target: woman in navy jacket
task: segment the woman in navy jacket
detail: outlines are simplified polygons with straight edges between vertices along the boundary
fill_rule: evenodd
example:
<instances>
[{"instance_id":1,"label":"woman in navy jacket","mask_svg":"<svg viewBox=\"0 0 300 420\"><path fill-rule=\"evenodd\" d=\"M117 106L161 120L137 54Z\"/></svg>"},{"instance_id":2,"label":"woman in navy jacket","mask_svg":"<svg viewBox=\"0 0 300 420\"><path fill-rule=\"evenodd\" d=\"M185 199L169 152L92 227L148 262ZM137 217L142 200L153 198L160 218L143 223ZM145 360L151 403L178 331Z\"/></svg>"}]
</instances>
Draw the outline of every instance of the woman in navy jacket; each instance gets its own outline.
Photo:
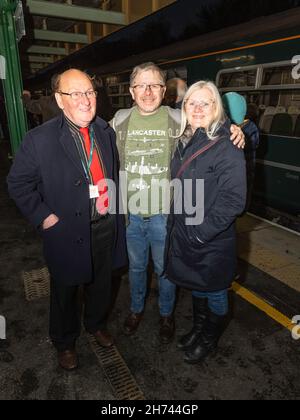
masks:
<instances>
[{"instance_id":1,"label":"woman in navy jacket","mask_svg":"<svg viewBox=\"0 0 300 420\"><path fill-rule=\"evenodd\" d=\"M193 304L193 329L179 340L178 347L185 351L184 360L189 363L196 363L208 355L216 346L224 327L224 323L228 309L228 293L236 268L236 236L234 223L237 216L244 211L246 196L246 172L243 151L235 147L230 140L230 125L224 113L221 99L215 84L201 81L191 86L183 100L182 133L172 163L171 171L173 179L178 178L183 186L183 194L178 194L175 189L174 199L168 223L168 238L166 250L166 272L169 279L178 285L192 290ZM192 158L195 153L203 149L202 153L196 157Z\"/></svg>"}]
</instances>

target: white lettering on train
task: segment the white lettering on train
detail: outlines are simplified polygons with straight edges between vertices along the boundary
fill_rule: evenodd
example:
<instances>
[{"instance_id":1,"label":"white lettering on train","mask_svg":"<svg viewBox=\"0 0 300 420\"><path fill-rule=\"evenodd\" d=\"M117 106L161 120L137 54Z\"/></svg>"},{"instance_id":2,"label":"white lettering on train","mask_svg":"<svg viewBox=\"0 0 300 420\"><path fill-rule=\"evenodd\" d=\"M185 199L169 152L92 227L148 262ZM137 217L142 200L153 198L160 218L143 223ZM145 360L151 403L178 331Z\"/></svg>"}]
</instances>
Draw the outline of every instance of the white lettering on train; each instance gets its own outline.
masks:
<instances>
[{"instance_id":1,"label":"white lettering on train","mask_svg":"<svg viewBox=\"0 0 300 420\"><path fill-rule=\"evenodd\" d=\"M292 64L295 64L295 66L292 71L292 76L294 80L296 80L300 79L300 55L295 55L292 60Z\"/></svg>"}]
</instances>

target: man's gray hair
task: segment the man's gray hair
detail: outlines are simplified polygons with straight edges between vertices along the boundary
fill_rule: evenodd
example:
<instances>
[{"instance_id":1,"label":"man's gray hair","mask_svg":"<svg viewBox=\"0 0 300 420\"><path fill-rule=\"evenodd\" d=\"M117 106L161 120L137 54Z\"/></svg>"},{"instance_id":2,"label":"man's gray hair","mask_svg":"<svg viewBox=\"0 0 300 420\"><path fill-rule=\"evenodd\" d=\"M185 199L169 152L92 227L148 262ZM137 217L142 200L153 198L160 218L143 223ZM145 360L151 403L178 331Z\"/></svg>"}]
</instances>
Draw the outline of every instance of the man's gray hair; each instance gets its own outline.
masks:
<instances>
[{"instance_id":1,"label":"man's gray hair","mask_svg":"<svg viewBox=\"0 0 300 420\"><path fill-rule=\"evenodd\" d=\"M154 63L152 62L146 62L135 67L132 72L130 78L130 86L132 87L135 79L140 72L143 72L151 70L160 74L161 81L164 86L166 82L166 73L159 67Z\"/></svg>"}]
</instances>

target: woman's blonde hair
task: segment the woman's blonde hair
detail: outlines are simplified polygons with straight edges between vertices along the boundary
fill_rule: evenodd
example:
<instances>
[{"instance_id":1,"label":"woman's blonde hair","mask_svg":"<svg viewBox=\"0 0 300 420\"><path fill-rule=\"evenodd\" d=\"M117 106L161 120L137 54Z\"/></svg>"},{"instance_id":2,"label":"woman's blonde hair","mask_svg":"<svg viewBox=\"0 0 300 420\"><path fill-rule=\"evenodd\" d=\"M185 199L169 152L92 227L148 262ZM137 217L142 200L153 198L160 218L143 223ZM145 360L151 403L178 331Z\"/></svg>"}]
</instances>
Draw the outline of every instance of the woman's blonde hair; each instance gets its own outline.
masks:
<instances>
[{"instance_id":1,"label":"woman's blonde hair","mask_svg":"<svg viewBox=\"0 0 300 420\"><path fill-rule=\"evenodd\" d=\"M187 119L185 107L188 100L193 93L204 88L209 89L212 94L213 98L214 106L214 115L210 123L208 128L205 129L207 135L210 140L216 139L216 134L220 126L224 123L226 118L221 97L218 90L216 86L213 82L209 81L199 81L190 86L183 99L182 112L181 126L179 138L182 136L187 126Z\"/></svg>"}]
</instances>

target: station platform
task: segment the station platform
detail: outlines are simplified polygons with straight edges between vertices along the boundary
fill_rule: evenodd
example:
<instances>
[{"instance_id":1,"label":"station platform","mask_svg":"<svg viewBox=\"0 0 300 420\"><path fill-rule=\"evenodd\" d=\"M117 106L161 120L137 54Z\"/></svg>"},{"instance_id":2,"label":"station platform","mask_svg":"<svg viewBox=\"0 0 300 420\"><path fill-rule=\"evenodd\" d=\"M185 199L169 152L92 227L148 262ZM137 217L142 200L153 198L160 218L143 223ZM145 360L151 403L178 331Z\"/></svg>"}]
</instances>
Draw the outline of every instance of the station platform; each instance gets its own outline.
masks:
<instances>
[{"instance_id":1,"label":"station platform","mask_svg":"<svg viewBox=\"0 0 300 420\"><path fill-rule=\"evenodd\" d=\"M238 241L238 250L239 258L245 261L299 292L300 292L300 234L289 230L253 215L248 214L237 221Z\"/></svg>"},{"instance_id":2,"label":"station platform","mask_svg":"<svg viewBox=\"0 0 300 420\"><path fill-rule=\"evenodd\" d=\"M100 350L83 330L77 346L80 363L79 369L73 372L64 372L57 367L56 355L48 336L48 311L49 301L47 279L40 238L35 231L23 218L7 195L5 180L9 165L8 161L2 153L1 162L7 162L0 169L0 315L5 316L7 323L7 340L0 340L0 400L96 400L100 401L129 400L276 400L300 399L300 381L298 370L300 363L300 340L293 339L291 318L300 314L300 251L299 235L285 230L249 215L244 216L237 222L238 236L239 262L238 272L230 293L231 305L231 321L220 342L218 353L199 365L188 365L183 362L181 352L176 349L176 340L168 345L161 345L158 339L159 317L156 289L150 290L143 319L136 334L130 338L124 335L122 328L129 306L129 287L126 273L121 279L114 278L114 302L108 326L116 338L116 344L112 350ZM190 292L181 289L178 294L175 316L177 337L189 329L192 320ZM33 284L25 287L23 282L33 278Z\"/></svg>"}]
</instances>

